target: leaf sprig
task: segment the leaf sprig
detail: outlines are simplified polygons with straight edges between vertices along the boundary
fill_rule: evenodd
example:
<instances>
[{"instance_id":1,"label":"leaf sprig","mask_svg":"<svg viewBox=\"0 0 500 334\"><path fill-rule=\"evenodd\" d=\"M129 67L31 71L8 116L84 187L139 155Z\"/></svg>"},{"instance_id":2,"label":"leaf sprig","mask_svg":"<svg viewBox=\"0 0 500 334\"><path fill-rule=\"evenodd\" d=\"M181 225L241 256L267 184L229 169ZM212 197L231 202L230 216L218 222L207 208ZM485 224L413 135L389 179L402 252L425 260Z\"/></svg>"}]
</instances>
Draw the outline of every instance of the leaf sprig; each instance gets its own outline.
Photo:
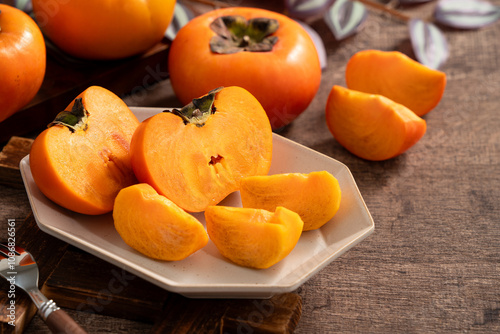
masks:
<instances>
[{"instance_id":1,"label":"leaf sprig","mask_svg":"<svg viewBox=\"0 0 500 334\"><path fill-rule=\"evenodd\" d=\"M461 29L477 29L495 23L500 17L500 7L496 6L485 0L438 0L435 9L432 22L410 17L396 10L391 6L382 4L373 0L285 0L285 5L290 16L298 18L305 19L324 13L323 18L337 40L341 40L353 35L360 31L367 16L367 7L385 12L406 22L408 28L413 50L418 61L427 66L436 69L442 66L447 60L449 56L448 44L444 35L438 25ZM432 0L398 0L395 5L421 4Z\"/></svg>"}]
</instances>

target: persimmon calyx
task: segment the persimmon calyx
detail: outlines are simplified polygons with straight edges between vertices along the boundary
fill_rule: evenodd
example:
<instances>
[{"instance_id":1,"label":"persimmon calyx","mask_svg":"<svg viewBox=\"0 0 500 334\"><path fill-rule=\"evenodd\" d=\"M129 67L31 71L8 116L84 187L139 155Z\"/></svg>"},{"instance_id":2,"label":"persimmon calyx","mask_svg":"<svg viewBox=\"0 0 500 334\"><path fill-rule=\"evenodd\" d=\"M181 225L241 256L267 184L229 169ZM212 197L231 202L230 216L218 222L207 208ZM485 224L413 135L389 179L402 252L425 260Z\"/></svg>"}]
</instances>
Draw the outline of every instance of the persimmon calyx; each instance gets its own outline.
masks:
<instances>
[{"instance_id":1,"label":"persimmon calyx","mask_svg":"<svg viewBox=\"0 0 500 334\"><path fill-rule=\"evenodd\" d=\"M88 127L87 121L89 113L83 105L82 98L77 98L74 102L72 109L70 111L66 110L59 113L55 118L48 126L49 127L56 125L62 125L68 127L71 132L75 132L77 130L81 130L85 131Z\"/></svg>"},{"instance_id":2,"label":"persimmon calyx","mask_svg":"<svg viewBox=\"0 0 500 334\"><path fill-rule=\"evenodd\" d=\"M216 34L210 41L210 47L212 52L220 54L229 54L243 51L258 52L266 52L271 51L278 40L277 36L272 35L279 27L279 22L274 19L260 17L247 20L242 16L236 15L220 16L212 22L210 27Z\"/></svg>"},{"instance_id":3,"label":"persimmon calyx","mask_svg":"<svg viewBox=\"0 0 500 334\"><path fill-rule=\"evenodd\" d=\"M199 98L193 99L192 102L185 106L181 109L172 109L172 113L182 118L185 124L194 124L199 127L201 127L205 124L211 114L215 113L216 109L214 105L215 95L224 87L220 87L211 91L206 95Z\"/></svg>"}]
</instances>

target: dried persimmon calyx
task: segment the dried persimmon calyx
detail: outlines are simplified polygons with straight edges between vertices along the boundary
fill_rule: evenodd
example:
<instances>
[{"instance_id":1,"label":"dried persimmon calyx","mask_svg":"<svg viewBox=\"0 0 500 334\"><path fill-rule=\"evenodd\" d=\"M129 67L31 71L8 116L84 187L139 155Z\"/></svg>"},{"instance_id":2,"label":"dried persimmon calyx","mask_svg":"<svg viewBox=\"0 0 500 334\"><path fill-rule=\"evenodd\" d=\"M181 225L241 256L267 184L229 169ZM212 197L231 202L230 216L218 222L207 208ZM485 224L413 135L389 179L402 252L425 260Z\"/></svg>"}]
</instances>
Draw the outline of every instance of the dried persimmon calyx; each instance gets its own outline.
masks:
<instances>
[{"instance_id":1,"label":"dried persimmon calyx","mask_svg":"<svg viewBox=\"0 0 500 334\"><path fill-rule=\"evenodd\" d=\"M199 127L203 126L211 114L215 113L215 109L214 102L216 93L217 93L223 89L223 87L219 87L211 91L206 95L199 98L193 99L191 103L188 104L181 109L172 109L172 113L182 118L185 124L194 124Z\"/></svg>"},{"instance_id":2,"label":"dried persimmon calyx","mask_svg":"<svg viewBox=\"0 0 500 334\"><path fill-rule=\"evenodd\" d=\"M48 126L49 127L56 125L61 125L65 126L69 128L71 132L75 132L77 130L81 130L85 131L88 127L87 121L89 113L83 105L82 98L76 98L71 110L65 110L59 113L55 118Z\"/></svg>"},{"instance_id":3,"label":"dried persimmon calyx","mask_svg":"<svg viewBox=\"0 0 500 334\"><path fill-rule=\"evenodd\" d=\"M220 16L212 22L210 27L216 34L210 41L210 48L212 52L222 54L229 54L243 51L258 52L264 52L271 51L278 40L278 36L271 35L279 29L279 22L274 19L260 17L247 20L247 19L239 15Z\"/></svg>"}]
</instances>

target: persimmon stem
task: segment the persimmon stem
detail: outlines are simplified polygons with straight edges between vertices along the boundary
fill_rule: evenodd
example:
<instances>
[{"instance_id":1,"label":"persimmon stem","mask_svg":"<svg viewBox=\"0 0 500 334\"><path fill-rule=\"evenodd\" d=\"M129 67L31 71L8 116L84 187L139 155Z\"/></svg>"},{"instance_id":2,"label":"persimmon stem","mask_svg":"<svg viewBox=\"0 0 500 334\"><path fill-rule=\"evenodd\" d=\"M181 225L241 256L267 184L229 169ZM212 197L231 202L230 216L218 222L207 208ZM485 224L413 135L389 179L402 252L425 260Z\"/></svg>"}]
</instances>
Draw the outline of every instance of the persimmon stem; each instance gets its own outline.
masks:
<instances>
[{"instance_id":1,"label":"persimmon stem","mask_svg":"<svg viewBox=\"0 0 500 334\"><path fill-rule=\"evenodd\" d=\"M68 127L71 132L75 132L77 130L81 130L85 131L88 127L87 121L89 113L83 105L82 98L77 98L74 102L71 111L64 110L57 115L53 122L52 122L47 126L50 127L56 125L62 125Z\"/></svg>"},{"instance_id":2,"label":"persimmon stem","mask_svg":"<svg viewBox=\"0 0 500 334\"><path fill-rule=\"evenodd\" d=\"M357 1L375 9L385 12L398 18L406 22L410 21L411 17L400 12L385 5L375 2L372 0L355 0Z\"/></svg>"},{"instance_id":3,"label":"persimmon stem","mask_svg":"<svg viewBox=\"0 0 500 334\"><path fill-rule=\"evenodd\" d=\"M242 16L236 15L220 16L210 24L210 28L217 34L212 37L209 43L211 51L217 54L230 54L244 51L253 52L267 52L271 51L278 40L278 36L272 35L279 29L279 22L273 19L256 17L248 20Z\"/></svg>"},{"instance_id":4,"label":"persimmon stem","mask_svg":"<svg viewBox=\"0 0 500 334\"><path fill-rule=\"evenodd\" d=\"M189 1L211 6L215 8L227 7L231 7L231 5L221 1L202 0L189 0Z\"/></svg>"},{"instance_id":5,"label":"persimmon stem","mask_svg":"<svg viewBox=\"0 0 500 334\"><path fill-rule=\"evenodd\" d=\"M192 102L185 106L181 109L172 109L171 113L172 113L182 118L184 124L193 124L199 127L202 127L211 115L215 112L215 108L213 105L215 99L215 95L223 88L221 87L211 91L206 95L199 98L193 99Z\"/></svg>"},{"instance_id":6,"label":"persimmon stem","mask_svg":"<svg viewBox=\"0 0 500 334\"><path fill-rule=\"evenodd\" d=\"M387 13L396 17L406 22L407 22L412 18L398 11L387 6L376 2L372 0L356 0L368 6ZM190 1L202 4L209 5L215 8L226 7L231 7L232 5L219 1L215 0L188 0Z\"/></svg>"}]
</instances>

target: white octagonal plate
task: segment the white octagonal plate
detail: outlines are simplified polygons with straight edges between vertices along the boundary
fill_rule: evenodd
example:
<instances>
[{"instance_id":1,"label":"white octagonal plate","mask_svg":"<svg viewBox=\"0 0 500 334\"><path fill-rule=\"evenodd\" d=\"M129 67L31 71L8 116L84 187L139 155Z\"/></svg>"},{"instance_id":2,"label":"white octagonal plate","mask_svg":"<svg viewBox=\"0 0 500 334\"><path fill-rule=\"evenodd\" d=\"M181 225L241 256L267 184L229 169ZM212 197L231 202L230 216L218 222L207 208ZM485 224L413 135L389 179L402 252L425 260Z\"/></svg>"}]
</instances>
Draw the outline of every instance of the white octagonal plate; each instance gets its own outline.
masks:
<instances>
[{"instance_id":1,"label":"white octagonal plate","mask_svg":"<svg viewBox=\"0 0 500 334\"><path fill-rule=\"evenodd\" d=\"M318 230L304 232L295 248L285 259L268 269L258 270L238 266L223 258L211 241L204 248L182 261L168 262L150 259L126 245L115 230L111 214L96 216L88 216L72 212L57 205L44 196L37 187L32 177L28 155L20 163L21 172L31 206L39 228L45 232L130 272L167 290L194 298L268 298L275 294L293 291L334 260L374 231L374 223L354 180L353 176L345 165L327 156L273 133L273 157L270 174L298 172L303 173L326 170L338 179L342 193L340 209L333 219ZM141 121L163 110L159 108L131 108ZM241 206L240 194L236 192L227 197L220 205ZM205 224L203 213L195 213L195 217Z\"/></svg>"}]
</instances>

